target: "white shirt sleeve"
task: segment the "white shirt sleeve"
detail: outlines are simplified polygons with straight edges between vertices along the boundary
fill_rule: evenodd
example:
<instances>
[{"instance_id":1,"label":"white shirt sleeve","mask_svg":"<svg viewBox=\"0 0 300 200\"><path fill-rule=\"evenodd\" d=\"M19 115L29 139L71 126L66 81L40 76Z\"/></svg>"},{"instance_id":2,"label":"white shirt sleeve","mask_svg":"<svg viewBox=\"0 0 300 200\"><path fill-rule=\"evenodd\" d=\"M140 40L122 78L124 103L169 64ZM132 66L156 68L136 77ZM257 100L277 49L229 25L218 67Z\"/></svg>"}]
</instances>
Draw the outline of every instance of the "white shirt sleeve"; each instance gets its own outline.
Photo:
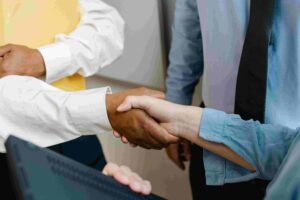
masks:
<instances>
[{"instance_id":1,"label":"white shirt sleeve","mask_svg":"<svg viewBox=\"0 0 300 200\"><path fill-rule=\"evenodd\" d=\"M40 47L39 49L44 59L46 70L46 82L50 83L65 77L78 73L85 77L93 75L101 68L105 67L111 63L122 54L124 46L124 21L117 11L100 0L79 0L79 4L81 9L81 19L76 29L68 35L62 34L57 35L55 43Z\"/></svg>"},{"instance_id":2,"label":"white shirt sleeve","mask_svg":"<svg viewBox=\"0 0 300 200\"><path fill-rule=\"evenodd\" d=\"M23 139L27 140L43 147L49 146L68 141L76 138L82 135L98 134L110 131L112 130L107 114L105 101L106 93L110 92L110 88L107 87L77 92L66 92L53 87L40 80L31 77L21 76L6 76L0 80L0 152L5 152L4 142L9 135L14 135Z\"/></svg>"}]
</instances>

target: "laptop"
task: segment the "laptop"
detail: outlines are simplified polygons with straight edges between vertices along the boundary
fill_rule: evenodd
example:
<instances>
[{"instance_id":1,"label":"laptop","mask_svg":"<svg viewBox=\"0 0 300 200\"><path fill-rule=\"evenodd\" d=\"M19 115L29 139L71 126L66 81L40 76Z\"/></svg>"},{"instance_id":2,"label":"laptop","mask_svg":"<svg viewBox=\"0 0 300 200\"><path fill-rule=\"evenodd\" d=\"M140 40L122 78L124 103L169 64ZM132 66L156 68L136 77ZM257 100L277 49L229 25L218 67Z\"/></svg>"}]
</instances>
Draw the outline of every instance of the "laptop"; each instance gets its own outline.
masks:
<instances>
[{"instance_id":1,"label":"laptop","mask_svg":"<svg viewBox=\"0 0 300 200\"><path fill-rule=\"evenodd\" d=\"M16 192L16 198L24 200L75 200L162 200L164 199L153 194L146 196L132 192L129 188L119 183L112 178L104 175L100 172L54 152L48 149L42 148L13 136L10 136L7 140L5 144L7 151L7 156L11 177L13 182L13 186Z\"/></svg>"}]
</instances>

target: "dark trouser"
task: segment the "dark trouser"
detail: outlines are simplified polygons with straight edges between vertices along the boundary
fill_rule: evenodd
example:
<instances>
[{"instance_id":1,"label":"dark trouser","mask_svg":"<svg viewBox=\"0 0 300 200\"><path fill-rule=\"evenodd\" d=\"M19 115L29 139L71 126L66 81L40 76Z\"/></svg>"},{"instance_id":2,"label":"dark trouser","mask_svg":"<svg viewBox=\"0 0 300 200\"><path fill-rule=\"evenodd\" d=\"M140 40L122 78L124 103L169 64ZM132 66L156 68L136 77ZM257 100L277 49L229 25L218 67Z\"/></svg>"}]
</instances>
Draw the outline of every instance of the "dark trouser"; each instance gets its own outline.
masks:
<instances>
[{"instance_id":1,"label":"dark trouser","mask_svg":"<svg viewBox=\"0 0 300 200\"><path fill-rule=\"evenodd\" d=\"M268 181L259 180L255 180L247 182L238 183L230 184L226 184L222 186L207 186L205 182L205 177L203 159L203 149L196 145L192 145L191 148L190 176L190 181L192 190L193 198L195 200L213 200L222 199L235 200L233 199L242 200L248 199L251 200L259 200L263 199Z\"/></svg>"},{"instance_id":2,"label":"dark trouser","mask_svg":"<svg viewBox=\"0 0 300 200\"><path fill-rule=\"evenodd\" d=\"M68 157L79 162L101 171L103 171L102 170L106 164L106 162L101 145L97 137L95 136L83 136L79 138L62 144L61 144L50 147L48 148L50 149Z\"/></svg>"},{"instance_id":3,"label":"dark trouser","mask_svg":"<svg viewBox=\"0 0 300 200\"><path fill-rule=\"evenodd\" d=\"M84 136L77 139L61 144L50 147L49 149L53 150L63 155L79 162L96 169L100 172L106 164L106 161L102 149L101 145L99 141L96 136ZM15 199L13 194L14 194L9 175L9 172L6 160L6 154L0 154L0 181L2 197L7 197L6 199L10 200L11 199Z\"/></svg>"}]
</instances>

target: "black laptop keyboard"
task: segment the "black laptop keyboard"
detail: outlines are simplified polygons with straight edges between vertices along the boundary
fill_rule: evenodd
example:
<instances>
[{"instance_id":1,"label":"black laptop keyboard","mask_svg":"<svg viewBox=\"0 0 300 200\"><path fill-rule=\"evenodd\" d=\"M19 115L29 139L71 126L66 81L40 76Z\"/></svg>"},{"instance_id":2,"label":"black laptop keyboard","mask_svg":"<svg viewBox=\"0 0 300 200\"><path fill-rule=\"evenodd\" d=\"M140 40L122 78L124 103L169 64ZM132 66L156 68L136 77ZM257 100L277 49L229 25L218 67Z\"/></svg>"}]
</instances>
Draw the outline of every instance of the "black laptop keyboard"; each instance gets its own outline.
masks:
<instances>
[{"instance_id":1,"label":"black laptop keyboard","mask_svg":"<svg viewBox=\"0 0 300 200\"><path fill-rule=\"evenodd\" d=\"M136 195L132 195L129 193L121 192L117 190L113 189L120 186L114 182L110 181L103 181L103 178L100 176L96 176L95 174L88 170L83 170L78 168L73 165L62 160L49 154L47 156L47 160L49 161L51 170L58 176L62 176L72 181L84 186L95 189L102 192L104 191L118 198L122 197L126 197L126 199L139 200L141 199L141 196L137 197L134 196ZM102 183L105 182L105 184Z\"/></svg>"},{"instance_id":2,"label":"black laptop keyboard","mask_svg":"<svg viewBox=\"0 0 300 200\"><path fill-rule=\"evenodd\" d=\"M161 200L163 199L155 195L144 196L133 192L126 186L121 185L110 177L104 176L101 172L83 165L81 164L47 149L45 149L11 136L6 142L6 146L9 164L11 168L14 179L17 181L15 185L20 189L16 190L22 195L23 199L32 199L32 194L36 186L35 182L40 181L39 177L34 176L32 177L29 175L36 172L32 171L36 166L42 167L42 171L45 170L46 176L57 176L56 183L71 184L75 184L73 185L77 192L81 191L86 192L87 190L93 199L95 194L97 196L103 194L103 197L111 199L141 200ZM41 194L37 192L35 195L44 195L43 191ZM57 193L52 193L54 197ZM74 194L70 194L71 197Z\"/></svg>"}]
</instances>

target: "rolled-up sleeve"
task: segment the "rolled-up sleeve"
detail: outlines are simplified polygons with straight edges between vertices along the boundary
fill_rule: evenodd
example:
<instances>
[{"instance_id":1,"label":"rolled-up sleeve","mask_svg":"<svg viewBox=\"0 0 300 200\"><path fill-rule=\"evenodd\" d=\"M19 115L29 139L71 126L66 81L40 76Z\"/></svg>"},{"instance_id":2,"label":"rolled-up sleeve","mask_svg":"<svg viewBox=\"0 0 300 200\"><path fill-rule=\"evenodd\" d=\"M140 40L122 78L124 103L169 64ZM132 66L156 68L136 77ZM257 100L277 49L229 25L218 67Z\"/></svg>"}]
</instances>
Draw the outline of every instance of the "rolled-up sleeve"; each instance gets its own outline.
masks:
<instances>
[{"instance_id":1,"label":"rolled-up sleeve","mask_svg":"<svg viewBox=\"0 0 300 200\"><path fill-rule=\"evenodd\" d=\"M266 193L265 200L279 200L288 199L293 200L300 199L300 173L298 173L300 168L300 153L299 155L300 149L300 135L297 135L297 136L293 142L283 163L276 175L272 181L269 185Z\"/></svg>"},{"instance_id":2,"label":"rolled-up sleeve","mask_svg":"<svg viewBox=\"0 0 300 200\"><path fill-rule=\"evenodd\" d=\"M212 109L204 109L201 122L200 131L200 137L208 141L224 144L250 163L256 168L256 172L252 173L245 169L212 153L205 151L204 154L204 163L205 167L207 184L212 185L221 185L226 183L241 182L256 178L269 180L273 178L280 165L285 157L294 138L298 135L299 131L298 129L290 129L286 127L279 126L268 124L261 124L257 121L250 120L246 121L242 120L239 115L227 114L223 112Z\"/></svg>"}]
</instances>

